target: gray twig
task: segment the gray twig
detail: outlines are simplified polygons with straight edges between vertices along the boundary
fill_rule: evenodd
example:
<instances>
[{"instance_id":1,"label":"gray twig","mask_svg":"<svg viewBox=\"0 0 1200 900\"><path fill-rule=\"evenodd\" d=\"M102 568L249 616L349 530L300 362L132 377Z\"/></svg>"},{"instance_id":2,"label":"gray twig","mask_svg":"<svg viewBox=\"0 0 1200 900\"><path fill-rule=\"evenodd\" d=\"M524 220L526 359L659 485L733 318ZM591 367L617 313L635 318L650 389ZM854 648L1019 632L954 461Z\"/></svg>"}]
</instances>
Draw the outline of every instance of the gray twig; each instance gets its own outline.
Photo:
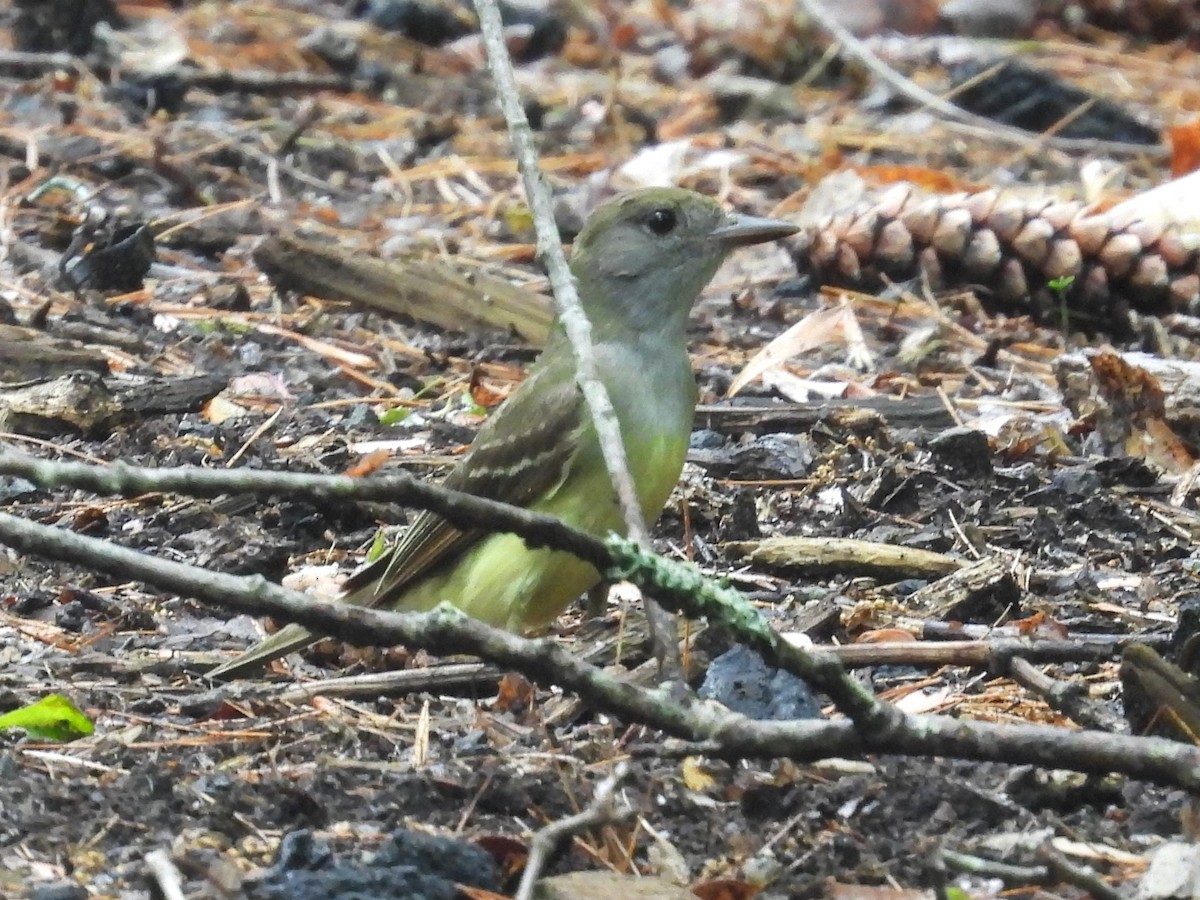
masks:
<instances>
[{"instance_id":1,"label":"gray twig","mask_svg":"<svg viewBox=\"0 0 1200 900\"><path fill-rule=\"evenodd\" d=\"M630 538L648 550L651 543L633 483L617 417L607 392L599 377L591 340L591 326L581 306L573 278L561 246L561 239L556 226L550 195L539 170L532 132L523 108L504 37L501 16L494 0L474 0L500 107L504 115L534 223L538 257L547 272L559 317L576 357L577 379L595 427L605 463L616 492ZM656 650L669 673L676 677L682 670L671 617L648 597L645 605Z\"/></svg>"},{"instance_id":2,"label":"gray twig","mask_svg":"<svg viewBox=\"0 0 1200 900\"><path fill-rule=\"evenodd\" d=\"M992 139L1020 145L1041 145L1060 150L1093 154L1128 155L1162 158L1168 153L1164 145L1146 145L1089 138L1066 138L1050 135L1038 134L972 113L926 90L890 67L875 55L864 42L856 37L825 8L820 0L799 0L799 4L809 18L840 45L842 53L853 59L894 90L945 119Z\"/></svg>"},{"instance_id":3,"label":"gray twig","mask_svg":"<svg viewBox=\"0 0 1200 900\"><path fill-rule=\"evenodd\" d=\"M514 900L530 900L534 895L537 880L563 841L589 829L621 821L634 815L631 808L617 809L614 800L616 789L627 776L629 771L627 763L618 763L611 775L597 785L591 803L580 813L554 822L538 831L532 839L528 859Z\"/></svg>"},{"instance_id":4,"label":"gray twig","mask_svg":"<svg viewBox=\"0 0 1200 900\"><path fill-rule=\"evenodd\" d=\"M696 752L728 759L785 757L800 761L873 752L919 756L949 756L1099 773L1115 772L1193 791L1200 790L1200 748L1160 738L1124 736L1046 726L999 725L934 715L901 716L887 728L874 729L850 720L755 721L688 696L662 690L648 690L598 668L549 639L529 640L488 626L445 605L430 613L400 613L322 602L272 584L259 576L237 577L161 560L100 540L0 513L0 541L25 552L38 553L147 583L236 611L273 615L359 645L388 646L398 643L440 654L469 653L575 692L591 707L693 742Z\"/></svg>"}]
</instances>

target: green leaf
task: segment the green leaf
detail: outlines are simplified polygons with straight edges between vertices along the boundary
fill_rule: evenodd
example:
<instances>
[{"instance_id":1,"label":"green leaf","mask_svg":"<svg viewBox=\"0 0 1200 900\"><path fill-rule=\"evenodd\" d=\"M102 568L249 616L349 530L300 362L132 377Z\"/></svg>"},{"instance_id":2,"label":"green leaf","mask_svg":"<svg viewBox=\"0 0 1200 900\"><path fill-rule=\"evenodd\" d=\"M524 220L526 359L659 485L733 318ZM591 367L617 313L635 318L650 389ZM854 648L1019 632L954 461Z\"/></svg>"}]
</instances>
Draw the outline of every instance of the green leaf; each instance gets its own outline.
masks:
<instances>
[{"instance_id":1,"label":"green leaf","mask_svg":"<svg viewBox=\"0 0 1200 900\"><path fill-rule=\"evenodd\" d=\"M458 396L457 403L470 415L483 418L487 416L487 408L476 402L469 391L464 391Z\"/></svg>"},{"instance_id":2,"label":"green leaf","mask_svg":"<svg viewBox=\"0 0 1200 900\"><path fill-rule=\"evenodd\" d=\"M402 407L394 407L383 411L378 416L379 423L385 426L394 426L404 421L411 413L410 409Z\"/></svg>"},{"instance_id":3,"label":"green leaf","mask_svg":"<svg viewBox=\"0 0 1200 900\"><path fill-rule=\"evenodd\" d=\"M221 328L228 333L237 336L242 336L254 331L256 326L252 323L232 318L221 319Z\"/></svg>"},{"instance_id":4,"label":"green leaf","mask_svg":"<svg viewBox=\"0 0 1200 900\"><path fill-rule=\"evenodd\" d=\"M385 530L381 529L377 531L372 544L367 553L367 562L373 562L382 556L387 548L387 542L384 531Z\"/></svg>"},{"instance_id":5,"label":"green leaf","mask_svg":"<svg viewBox=\"0 0 1200 900\"><path fill-rule=\"evenodd\" d=\"M95 726L67 697L54 693L30 705L22 707L0 716L0 729L11 728L23 728L32 738L65 742L92 734Z\"/></svg>"},{"instance_id":6,"label":"green leaf","mask_svg":"<svg viewBox=\"0 0 1200 900\"><path fill-rule=\"evenodd\" d=\"M1075 275L1068 275L1051 279L1047 284L1050 289L1055 292L1061 294L1069 291L1075 281Z\"/></svg>"}]
</instances>

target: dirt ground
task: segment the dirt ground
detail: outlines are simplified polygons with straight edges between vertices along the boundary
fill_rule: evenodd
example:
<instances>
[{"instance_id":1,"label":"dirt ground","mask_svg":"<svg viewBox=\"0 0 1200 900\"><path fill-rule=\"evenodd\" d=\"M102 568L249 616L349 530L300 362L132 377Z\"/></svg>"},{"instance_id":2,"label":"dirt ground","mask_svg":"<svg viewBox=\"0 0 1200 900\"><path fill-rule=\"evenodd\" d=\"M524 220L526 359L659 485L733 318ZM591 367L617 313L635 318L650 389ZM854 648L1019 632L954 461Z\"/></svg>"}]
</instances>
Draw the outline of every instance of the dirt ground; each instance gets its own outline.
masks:
<instances>
[{"instance_id":1,"label":"dirt ground","mask_svg":"<svg viewBox=\"0 0 1200 900\"><path fill-rule=\"evenodd\" d=\"M970 896L1083 896L1081 882L1044 868L1046 848L1127 892L1145 875L1150 850L1186 838L1187 794L1133 780L937 758L719 761L675 754L654 730L574 705L559 688L485 670L454 678L423 650L357 651L324 644L244 684L215 690L202 673L260 635L256 621L66 562L0 553L0 713L61 692L95 723L95 733L63 744L0 730L0 897L160 897L146 857L167 849L190 897L455 896L448 885L410 881L450 851L418 851L420 862L361 864L400 828L463 840L497 858L495 873L470 860L450 878L507 896L532 833L583 808L617 761L631 766L618 798L635 816L581 834L552 861L550 872L612 871L604 892L650 890L650 875L710 897L926 894L957 887ZM385 5L252 0L233 3L116 3L116 38L95 47L82 23L21 2L0 15L0 149L3 156L0 393L69 377L89 402L0 419L0 443L44 458L340 474L383 445L393 464L434 475L459 452L537 352L518 330L440 327L321 291L299 292L257 252L267 235L298 235L346 258L440 260L541 292L527 213L479 49L459 12L384 26ZM703 404L683 481L654 530L657 549L731 578L779 629L842 645L931 622L1147 639L1163 650L1195 588L1197 520L1174 467L1111 436L1072 399L1063 360L1090 346L1195 358L1184 317L1118 334L999 311L962 286L939 292L920 282L863 291L848 301L871 362L856 365L843 331L794 358L788 373L724 394L756 350L832 299L783 245L742 251L719 274L694 315L691 339ZM603 4L608 29L547 12L513 31L527 103L568 235L597 200L656 171L753 214L795 215L812 187L834 171L941 173L958 186L1013 186L1075 196L1084 152L1028 152L910 115L863 84L857 71L793 50L789 67L769 72L746 32L696 32L686 4ZM404 512L379 504L323 505L301 498L98 497L0 475L0 510L220 572L328 580L359 565L380 524L402 524ZM915 609L908 600L935 578L748 563L739 543L775 536L856 538L973 559L994 555L1015 573L1009 591L984 591L950 613ZM899 663L858 667L856 675L907 710L998 722L1080 725L1004 675L980 667ZM1114 38L1031 56L1092 91L1117 69L1129 90L1119 101L1159 125L1176 123L1199 98L1157 102L1195 60ZM1080 686L1096 722L1127 732L1117 651L1100 660L1045 663L1052 678ZM617 633L627 607L613 598L597 620L572 607L552 633L578 653ZM328 677L400 669L429 672L421 688L283 691ZM1129 192L1168 179L1165 161L1151 154L1121 160ZM1168 410L1176 454L1189 460L1195 443L1187 410ZM743 94L697 74L726 56ZM717 658L731 642L710 632L697 639L697 659ZM749 91L793 82L814 73L784 101ZM797 401L795 379L842 390ZM668 75L678 53L690 54L690 70ZM678 139L680 157L647 152ZM964 858L998 864L966 875ZM623 665L647 658L635 640Z\"/></svg>"}]
</instances>

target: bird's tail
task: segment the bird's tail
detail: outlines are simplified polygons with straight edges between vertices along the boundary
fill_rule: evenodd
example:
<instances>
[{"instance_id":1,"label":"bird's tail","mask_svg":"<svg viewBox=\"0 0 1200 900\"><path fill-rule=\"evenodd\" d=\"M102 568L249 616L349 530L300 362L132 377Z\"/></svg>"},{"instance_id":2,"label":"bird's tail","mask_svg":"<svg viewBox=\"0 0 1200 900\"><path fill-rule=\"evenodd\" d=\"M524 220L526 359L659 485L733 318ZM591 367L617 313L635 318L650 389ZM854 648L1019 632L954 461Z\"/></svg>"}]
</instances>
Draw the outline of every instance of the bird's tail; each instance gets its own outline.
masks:
<instances>
[{"instance_id":1,"label":"bird's tail","mask_svg":"<svg viewBox=\"0 0 1200 900\"><path fill-rule=\"evenodd\" d=\"M299 649L313 642L316 638L304 627L294 624L290 624L249 648L234 659L215 668L208 673L209 678L223 681L230 680L255 672L271 661Z\"/></svg>"},{"instance_id":2,"label":"bird's tail","mask_svg":"<svg viewBox=\"0 0 1200 900\"><path fill-rule=\"evenodd\" d=\"M270 636L247 649L232 660L207 672L209 679L230 680L254 673L273 660L305 647L318 639L307 628L294 624L289 624ZM343 586L343 592L337 602L370 607L379 605L385 595L381 586L385 581L391 557L383 556L353 574Z\"/></svg>"}]
</instances>

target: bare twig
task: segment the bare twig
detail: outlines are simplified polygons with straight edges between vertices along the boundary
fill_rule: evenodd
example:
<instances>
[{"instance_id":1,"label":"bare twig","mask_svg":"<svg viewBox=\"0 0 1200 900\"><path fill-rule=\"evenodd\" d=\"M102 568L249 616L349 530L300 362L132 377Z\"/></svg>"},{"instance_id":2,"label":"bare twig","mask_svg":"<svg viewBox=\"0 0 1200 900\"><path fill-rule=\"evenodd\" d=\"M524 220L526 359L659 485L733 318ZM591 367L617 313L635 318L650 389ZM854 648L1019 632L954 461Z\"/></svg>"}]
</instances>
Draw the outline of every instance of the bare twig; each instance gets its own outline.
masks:
<instances>
[{"instance_id":1,"label":"bare twig","mask_svg":"<svg viewBox=\"0 0 1200 900\"><path fill-rule=\"evenodd\" d=\"M500 13L494 0L474 0L498 101L505 118L535 226L538 258L547 271L559 317L576 357L577 379L594 424L605 464L610 474L630 537L641 546L649 549L650 539L631 476L617 416L599 374L591 340L591 326L581 306L573 278L561 246L550 197L538 167L532 132L523 108L504 37ZM682 669L670 616L650 600L646 605L656 649L670 675L678 676Z\"/></svg>"},{"instance_id":2,"label":"bare twig","mask_svg":"<svg viewBox=\"0 0 1200 900\"><path fill-rule=\"evenodd\" d=\"M989 877L1001 879L1008 887L1046 884L1050 873L1046 866L1029 866L1003 862L944 848L939 854L940 859L946 868L983 878Z\"/></svg>"},{"instance_id":3,"label":"bare twig","mask_svg":"<svg viewBox=\"0 0 1200 900\"><path fill-rule=\"evenodd\" d=\"M1121 640L1089 640L1089 636L1049 639L1007 636L999 634L993 637L981 636L977 639L938 641L934 640L884 641L873 643L846 644L829 647L826 651L836 655L847 668L899 665L934 668L948 665L982 669L1004 674L1017 659L1031 663L1091 662L1111 659L1120 654L1124 646L1138 640L1136 636L1118 635ZM1026 684L1040 694L1048 685L1035 686ZM1026 676L1010 673L1015 680L1021 681Z\"/></svg>"},{"instance_id":4,"label":"bare twig","mask_svg":"<svg viewBox=\"0 0 1200 900\"><path fill-rule=\"evenodd\" d=\"M284 72L218 70L202 69L186 66L176 66L152 73L161 82L169 79L186 86L200 88L219 93L238 92L272 96L305 92L334 91L352 91L356 86L354 79L348 76L294 71ZM0 52L0 73L21 77L63 70L81 72L87 71L87 64L78 57L66 52L40 52L5 50ZM134 70L129 76L136 79L140 74Z\"/></svg>"},{"instance_id":5,"label":"bare twig","mask_svg":"<svg viewBox=\"0 0 1200 900\"><path fill-rule=\"evenodd\" d=\"M555 822L539 830L532 839L528 858L519 887L515 895L515 900L530 900L533 896L537 881L546 866L563 841L592 828L619 822L634 815L631 808L618 809L614 802L614 795L618 787L628 774L628 764L618 763L611 775L597 785L591 803L580 813Z\"/></svg>"},{"instance_id":6,"label":"bare twig","mask_svg":"<svg viewBox=\"0 0 1200 900\"><path fill-rule=\"evenodd\" d=\"M527 640L476 621L445 604L432 613L401 613L317 601L307 595L272 584L260 576L236 577L153 557L111 543L0 513L0 542L20 550L74 562L93 569L141 581L230 610L293 621L320 633L362 646L389 646L399 643L445 655L467 653L520 670L535 679L571 686L597 709L612 709L612 699L624 695L620 704L632 718L684 736L696 737L692 724L685 724L682 705L671 698L640 690L596 668L549 640Z\"/></svg>"},{"instance_id":7,"label":"bare twig","mask_svg":"<svg viewBox=\"0 0 1200 900\"><path fill-rule=\"evenodd\" d=\"M641 514L615 412L599 375L591 340L591 327L580 303L574 279L562 249L549 194L537 165L537 155L530 126L524 112L505 43L500 13L493 0L474 0L499 102L506 121L534 222L537 240L537 255L549 277L559 318L569 338L576 357L578 380L596 427L605 459L631 536L640 543L648 542L648 533Z\"/></svg>"},{"instance_id":8,"label":"bare twig","mask_svg":"<svg viewBox=\"0 0 1200 900\"><path fill-rule=\"evenodd\" d=\"M974 114L926 90L888 66L826 10L820 0L798 0L806 15L840 45L843 52L897 92L948 120L964 126L989 139L1024 145L1032 142L1056 149L1067 151L1162 158L1168 150L1162 145L1153 146L1088 138L1080 139L1049 137L1006 125L998 121Z\"/></svg>"},{"instance_id":9,"label":"bare twig","mask_svg":"<svg viewBox=\"0 0 1200 900\"><path fill-rule=\"evenodd\" d=\"M520 535L530 544L566 551L604 570L612 559L603 541L587 533L568 528L557 518L431 484L404 472L366 479L343 476L325 476L243 469L220 471L195 467L137 468L118 461L106 466L44 461L25 454L0 451L0 472L20 476L44 488L69 486L102 494L128 496L159 492L209 498L227 494L254 496L272 495L289 496L303 495L319 502L371 501L405 503L435 512L457 527L467 529L484 525L494 531L510 531Z\"/></svg>"},{"instance_id":10,"label":"bare twig","mask_svg":"<svg viewBox=\"0 0 1200 900\"><path fill-rule=\"evenodd\" d=\"M1053 708L1068 716L1077 723L1086 727L1113 730L1123 724L1117 716L1090 702L1086 684L1078 681L1062 681L1049 676L1027 659L1013 658L1009 662L1009 674L1012 679L1026 689L1041 697Z\"/></svg>"},{"instance_id":11,"label":"bare twig","mask_svg":"<svg viewBox=\"0 0 1200 900\"><path fill-rule=\"evenodd\" d=\"M348 699L406 695L427 692L437 695L470 687L474 691L482 691L492 688L504 673L499 667L481 662L438 664L415 669L391 670L344 677L318 678L298 683L270 683L260 680L233 681L204 691L179 696L180 709L190 716L205 717L223 705L251 701L258 703L301 704L319 697Z\"/></svg>"},{"instance_id":12,"label":"bare twig","mask_svg":"<svg viewBox=\"0 0 1200 900\"><path fill-rule=\"evenodd\" d=\"M67 485L103 493L136 496L147 493L179 493L209 497L226 494L308 496L318 501L363 499L408 502L439 513L460 528L512 531L534 545L568 551L590 562L607 575L629 578L686 616L724 622L738 639L755 648L768 663L803 678L828 695L862 730L884 735L903 718L896 708L877 699L867 687L847 675L844 666L893 664L978 666L1005 672L1014 658L1025 656L1040 660L1104 658L1114 652L1114 646L1076 646L1014 638L945 643L914 642L897 645L852 645L832 650L804 651L783 640L737 592L712 585L693 567L645 554L615 538L605 543L554 518L431 485L404 473L368 479L245 470L211 470L187 467L142 470L119 462L103 468L79 463L55 463L12 452L0 454L0 473L18 475L46 488ZM204 597L206 574L197 569L194 581L176 586L181 593ZM142 577L136 570L121 571L113 561L99 566L127 577ZM247 610L259 615L275 613L265 607ZM153 576L143 579L160 584Z\"/></svg>"},{"instance_id":13,"label":"bare twig","mask_svg":"<svg viewBox=\"0 0 1200 900\"><path fill-rule=\"evenodd\" d=\"M552 517L434 486L402 473L374 480L245 470L217 471L190 467L140 469L120 463L104 467L42 461L22 454L0 452L0 472L17 475L44 487L69 485L99 492L135 496L150 492L180 492L195 496L280 494L294 497L302 493L324 500L364 498L403 500L433 510L459 528L518 533L529 544L567 551L593 564L606 578L632 580L686 615L724 622L735 634L759 652L767 662L806 679L825 693L864 730L886 733L900 715L895 708L878 700L866 687L848 676L834 656L804 652L783 640L737 592L708 583L694 566L664 560L629 540L613 536L605 543ZM184 566L169 572L157 567L170 565L101 541L87 548L89 562L99 569L157 584L225 606L231 605L213 586L218 575ZM40 535L27 531L24 544L13 544L43 555L80 562L58 531L45 528ZM259 615L278 615L279 610L270 606L265 595L301 597L262 581L247 589L247 597L237 609ZM413 643L402 637L382 642L369 633L350 638L285 611L282 617L362 645ZM674 621L668 616L671 627L669 638L674 643Z\"/></svg>"},{"instance_id":14,"label":"bare twig","mask_svg":"<svg viewBox=\"0 0 1200 900\"><path fill-rule=\"evenodd\" d=\"M184 900L183 883L183 877L178 869L171 860L166 850L160 848L148 853L145 858L145 863L149 872L158 888L161 896L166 900Z\"/></svg>"},{"instance_id":15,"label":"bare twig","mask_svg":"<svg viewBox=\"0 0 1200 900\"><path fill-rule=\"evenodd\" d=\"M1050 845L1045 845L1039 849L1038 857L1048 868L1048 873L1052 879L1066 883L1084 891L1086 895L1101 900L1120 900L1126 895L1105 882L1095 871L1085 866L1076 865Z\"/></svg>"},{"instance_id":16,"label":"bare twig","mask_svg":"<svg viewBox=\"0 0 1200 900\"><path fill-rule=\"evenodd\" d=\"M446 605L425 614L400 613L325 603L271 584L259 576L240 578L154 558L105 542L0 513L0 541L27 552L35 552L154 584L232 610L277 616L356 644L385 646L400 643L438 653L469 653L576 692L592 707L690 741L694 752L729 759L785 757L801 761L871 752L995 761L1098 773L1116 773L1195 791L1200 789L1200 748L1159 738L1126 736L1033 725L997 725L934 715L902 716L879 728L869 716L856 723L848 720L757 721L664 689L646 690L586 663L574 653L549 640L529 640L489 627ZM828 673L821 662L808 660L818 677Z\"/></svg>"},{"instance_id":17,"label":"bare twig","mask_svg":"<svg viewBox=\"0 0 1200 900\"><path fill-rule=\"evenodd\" d=\"M316 697L368 698L429 692L435 695L466 687L492 686L504 673L496 667L485 663L469 662L434 665L415 669L393 670L317 680L300 684L289 684L276 687L269 691L274 701L285 704L307 702ZM262 700L265 692L262 683L258 681L255 699Z\"/></svg>"}]
</instances>

